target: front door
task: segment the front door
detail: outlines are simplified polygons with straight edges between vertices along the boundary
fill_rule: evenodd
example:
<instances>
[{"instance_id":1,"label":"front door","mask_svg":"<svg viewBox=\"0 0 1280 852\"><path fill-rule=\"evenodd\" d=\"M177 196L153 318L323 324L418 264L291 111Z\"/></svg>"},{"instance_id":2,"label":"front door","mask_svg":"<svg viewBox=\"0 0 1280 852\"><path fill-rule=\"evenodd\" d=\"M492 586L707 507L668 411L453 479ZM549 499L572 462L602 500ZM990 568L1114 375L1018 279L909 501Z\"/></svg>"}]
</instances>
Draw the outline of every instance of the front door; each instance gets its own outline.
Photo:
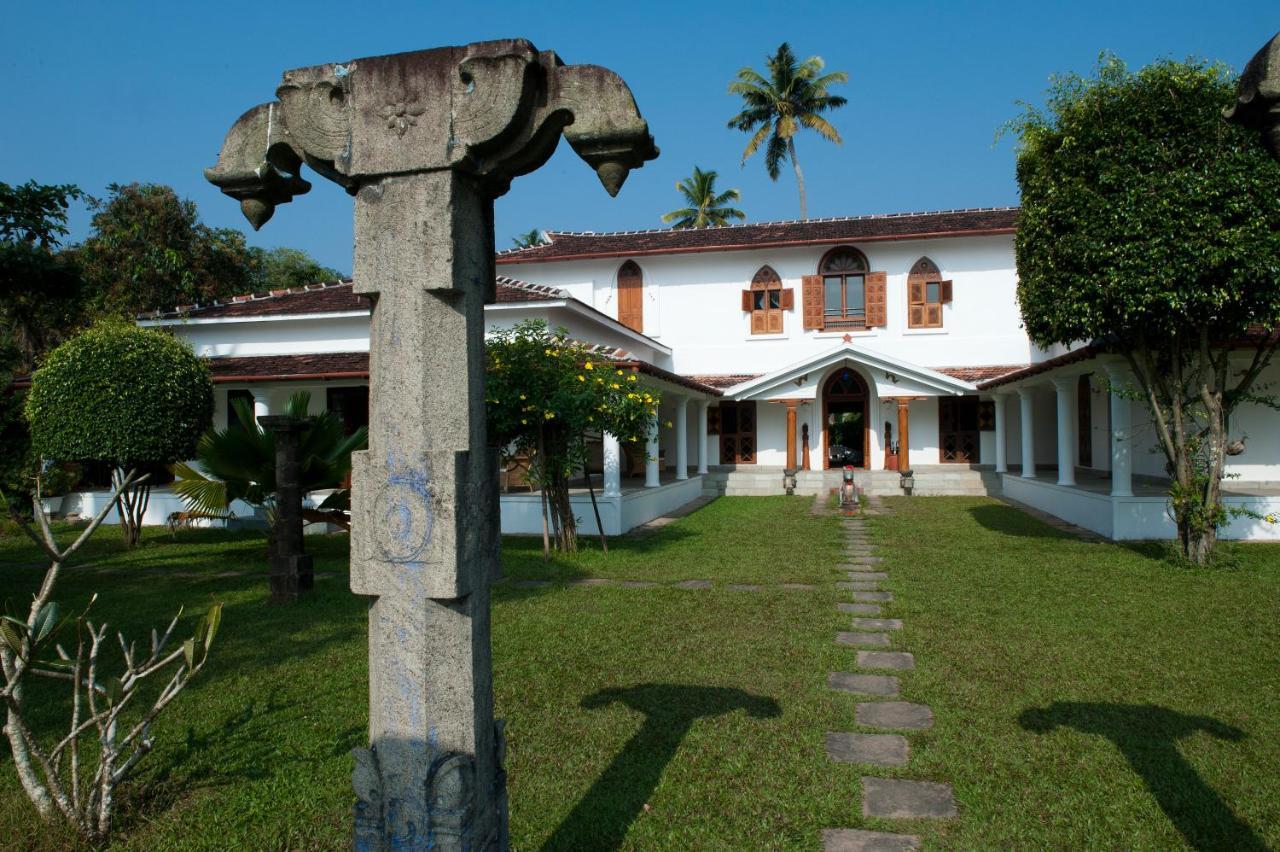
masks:
<instances>
[{"instance_id":1,"label":"front door","mask_svg":"<svg viewBox=\"0 0 1280 852\"><path fill-rule=\"evenodd\" d=\"M866 468L868 459L867 403L868 393L865 384L857 373L847 368L842 368L833 373L824 386L823 397L825 468L839 468L848 465L859 468Z\"/></svg>"},{"instance_id":2,"label":"front door","mask_svg":"<svg viewBox=\"0 0 1280 852\"><path fill-rule=\"evenodd\" d=\"M721 401L720 406L720 464L754 464L756 460L756 401Z\"/></svg>"},{"instance_id":3,"label":"front door","mask_svg":"<svg viewBox=\"0 0 1280 852\"><path fill-rule=\"evenodd\" d=\"M977 396L939 397L940 460L945 463L959 463L978 464L980 459L979 401Z\"/></svg>"}]
</instances>

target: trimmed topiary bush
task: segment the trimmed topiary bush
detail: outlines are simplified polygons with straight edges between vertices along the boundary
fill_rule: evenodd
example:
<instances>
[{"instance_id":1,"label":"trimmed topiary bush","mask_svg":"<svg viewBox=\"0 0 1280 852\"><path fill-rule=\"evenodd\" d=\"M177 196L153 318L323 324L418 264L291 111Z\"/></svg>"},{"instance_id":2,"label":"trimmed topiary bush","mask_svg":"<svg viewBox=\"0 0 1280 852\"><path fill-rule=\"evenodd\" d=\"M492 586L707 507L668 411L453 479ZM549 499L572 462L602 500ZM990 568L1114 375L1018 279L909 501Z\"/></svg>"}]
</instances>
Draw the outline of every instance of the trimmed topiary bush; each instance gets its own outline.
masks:
<instances>
[{"instance_id":1,"label":"trimmed topiary bush","mask_svg":"<svg viewBox=\"0 0 1280 852\"><path fill-rule=\"evenodd\" d=\"M121 323L97 325L53 350L35 373L25 406L33 448L43 458L59 461L98 461L112 463L122 480L125 471L147 463L169 463L193 457L198 439L211 422L213 411L212 383L207 366L188 346L165 333ZM128 544L136 543L139 523L145 510L148 490L145 484L121 497L119 508Z\"/></svg>"}]
</instances>

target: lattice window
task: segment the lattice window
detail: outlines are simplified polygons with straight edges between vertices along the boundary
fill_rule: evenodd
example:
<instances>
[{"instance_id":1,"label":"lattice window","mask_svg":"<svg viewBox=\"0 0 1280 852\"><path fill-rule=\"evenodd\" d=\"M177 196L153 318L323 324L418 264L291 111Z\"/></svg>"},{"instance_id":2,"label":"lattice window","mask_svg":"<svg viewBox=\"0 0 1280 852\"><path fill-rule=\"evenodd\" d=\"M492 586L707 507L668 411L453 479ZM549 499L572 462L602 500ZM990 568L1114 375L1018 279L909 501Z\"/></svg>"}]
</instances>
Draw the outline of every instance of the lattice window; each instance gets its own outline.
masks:
<instances>
[{"instance_id":1,"label":"lattice window","mask_svg":"<svg viewBox=\"0 0 1280 852\"><path fill-rule=\"evenodd\" d=\"M794 294L792 290L783 288L779 275L770 267L766 265L756 272L749 289L742 291L742 311L751 313L751 334L783 333L783 312L794 308Z\"/></svg>"},{"instance_id":2,"label":"lattice window","mask_svg":"<svg viewBox=\"0 0 1280 852\"><path fill-rule=\"evenodd\" d=\"M930 258L922 257L912 267L908 276L908 327L913 328L941 328L943 324L943 305L952 302L952 281L943 279L938 266Z\"/></svg>"}]
</instances>

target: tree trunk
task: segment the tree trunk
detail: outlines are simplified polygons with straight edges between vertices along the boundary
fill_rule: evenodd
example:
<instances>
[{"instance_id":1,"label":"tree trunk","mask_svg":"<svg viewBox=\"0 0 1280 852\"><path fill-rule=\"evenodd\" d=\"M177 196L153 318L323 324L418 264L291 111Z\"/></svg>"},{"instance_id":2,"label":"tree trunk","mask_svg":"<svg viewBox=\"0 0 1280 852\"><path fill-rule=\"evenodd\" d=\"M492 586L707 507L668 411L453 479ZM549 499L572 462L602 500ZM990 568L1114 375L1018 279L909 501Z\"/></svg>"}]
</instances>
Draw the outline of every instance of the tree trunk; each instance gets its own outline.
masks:
<instances>
[{"instance_id":1,"label":"tree trunk","mask_svg":"<svg viewBox=\"0 0 1280 852\"><path fill-rule=\"evenodd\" d=\"M150 486L144 483L122 490L116 502L117 511L126 548L133 548L140 540L142 522L149 504ZM123 468L116 467L112 473L112 487L118 487L124 480L126 473Z\"/></svg>"},{"instance_id":2,"label":"tree trunk","mask_svg":"<svg viewBox=\"0 0 1280 852\"><path fill-rule=\"evenodd\" d=\"M793 165L798 187L800 207L800 216L802 220L807 220L807 206L805 185L802 171L797 158L794 142L794 138L789 138L787 142L788 154Z\"/></svg>"}]
</instances>

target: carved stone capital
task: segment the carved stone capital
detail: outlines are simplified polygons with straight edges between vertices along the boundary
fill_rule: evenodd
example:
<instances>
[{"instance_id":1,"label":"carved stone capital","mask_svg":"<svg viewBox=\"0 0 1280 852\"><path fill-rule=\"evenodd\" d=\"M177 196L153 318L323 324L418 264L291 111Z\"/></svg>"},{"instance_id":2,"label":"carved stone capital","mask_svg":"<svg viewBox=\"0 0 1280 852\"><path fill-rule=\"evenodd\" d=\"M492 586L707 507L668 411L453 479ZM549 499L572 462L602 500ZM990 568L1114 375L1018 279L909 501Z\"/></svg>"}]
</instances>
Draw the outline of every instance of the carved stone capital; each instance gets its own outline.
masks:
<instances>
[{"instance_id":1,"label":"carved stone capital","mask_svg":"<svg viewBox=\"0 0 1280 852\"><path fill-rule=\"evenodd\" d=\"M1258 130L1261 134L1264 145L1276 159L1280 161L1280 34L1276 34L1248 63L1241 75L1238 87L1236 104L1223 111L1227 120Z\"/></svg>"}]
</instances>

